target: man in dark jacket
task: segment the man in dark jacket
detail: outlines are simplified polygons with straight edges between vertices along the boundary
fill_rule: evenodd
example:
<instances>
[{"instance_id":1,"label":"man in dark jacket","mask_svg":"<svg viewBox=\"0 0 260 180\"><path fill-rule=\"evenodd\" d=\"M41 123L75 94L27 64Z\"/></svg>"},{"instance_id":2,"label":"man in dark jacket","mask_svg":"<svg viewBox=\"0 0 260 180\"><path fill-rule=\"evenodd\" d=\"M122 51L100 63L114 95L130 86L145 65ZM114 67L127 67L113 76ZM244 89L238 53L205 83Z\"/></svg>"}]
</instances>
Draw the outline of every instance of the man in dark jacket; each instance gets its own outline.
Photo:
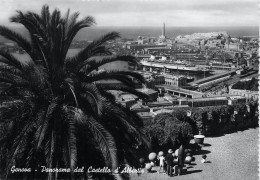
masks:
<instances>
[{"instance_id":1,"label":"man in dark jacket","mask_svg":"<svg viewBox=\"0 0 260 180\"><path fill-rule=\"evenodd\" d=\"M173 165L174 157L172 155L173 152L171 148L170 150L169 148L168 153L165 157L165 158L167 165L167 174L170 176L172 176L172 171L174 164Z\"/></svg>"}]
</instances>

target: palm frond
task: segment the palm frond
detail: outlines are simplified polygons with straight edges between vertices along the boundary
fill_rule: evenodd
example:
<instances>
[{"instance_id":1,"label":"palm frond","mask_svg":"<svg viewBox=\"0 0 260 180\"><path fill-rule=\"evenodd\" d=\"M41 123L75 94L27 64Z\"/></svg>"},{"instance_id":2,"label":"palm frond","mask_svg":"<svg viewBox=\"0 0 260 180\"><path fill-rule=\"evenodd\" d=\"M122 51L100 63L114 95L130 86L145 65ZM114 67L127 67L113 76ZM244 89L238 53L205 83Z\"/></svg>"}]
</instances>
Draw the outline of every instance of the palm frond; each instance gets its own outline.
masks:
<instances>
[{"instance_id":1,"label":"palm frond","mask_svg":"<svg viewBox=\"0 0 260 180\"><path fill-rule=\"evenodd\" d=\"M121 83L127 86L131 87L135 87L136 84L135 83L132 78L131 78L127 76L120 76L112 74L109 75L111 76L104 76L103 78L99 78L99 80L96 76L95 80L93 77L93 79L89 77L85 78L84 77L84 81L89 83L92 82L99 84L108 83L109 83L109 80L116 81L117 83Z\"/></svg>"},{"instance_id":2,"label":"palm frond","mask_svg":"<svg viewBox=\"0 0 260 180\"><path fill-rule=\"evenodd\" d=\"M89 58L95 56L99 54L106 55L111 55L110 51L107 50L104 46L105 43L111 40L115 40L115 39L120 37L119 33L115 32L111 32L96 40L91 43L86 47L79 52L79 53L72 57L67 59L66 62L67 62L67 66L72 66L74 67L81 63L82 63L88 59Z\"/></svg>"},{"instance_id":3,"label":"palm frond","mask_svg":"<svg viewBox=\"0 0 260 180\"><path fill-rule=\"evenodd\" d=\"M6 50L0 49L0 56L2 56L2 59L1 57L0 62L6 64L10 66L12 66L23 72L24 72L23 69L25 65L25 63L21 62L18 58L14 57L10 52Z\"/></svg>"},{"instance_id":4,"label":"palm frond","mask_svg":"<svg viewBox=\"0 0 260 180\"><path fill-rule=\"evenodd\" d=\"M36 135L37 143L37 149L36 147L37 151L42 145L42 143L46 135L46 132L50 122L49 122L52 116L58 105L57 103L58 99L54 99L50 105L49 106L46 112L45 117L42 117L42 120L40 125L39 125L37 130L35 134Z\"/></svg>"},{"instance_id":5,"label":"palm frond","mask_svg":"<svg viewBox=\"0 0 260 180\"><path fill-rule=\"evenodd\" d=\"M4 26L0 26L0 35L10 40L15 42L27 52L25 53L28 53L33 60L35 57L32 53L32 49L30 41L29 41L21 36L21 35Z\"/></svg>"},{"instance_id":6,"label":"palm frond","mask_svg":"<svg viewBox=\"0 0 260 180\"><path fill-rule=\"evenodd\" d=\"M47 153L48 162L47 163L49 168L53 168L54 167L53 160L53 159L55 148L56 135L54 131L55 130L52 130L51 135L50 142L51 140L50 144L49 151L46 151L50 153ZM51 180L54 175L52 174L54 173L49 172L48 175L48 179Z\"/></svg>"},{"instance_id":7,"label":"palm frond","mask_svg":"<svg viewBox=\"0 0 260 180\"><path fill-rule=\"evenodd\" d=\"M86 126L94 135L94 137L103 155L104 159L107 164L107 166L113 169L114 170L118 167L117 158L116 153L117 155L117 151L114 139L111 135L97 120L90 116L84 115L84 113L80 110L78 108L78 111L75 111L75 117L76 121L79 125Z\"/></svg>"},{"instance_id":8,"label":"palm frond","mask_svg":"<svg viewBox=\"0 0 260 180\"><path fill-rule=\"evenodd\" d=\"M6 176L7 178L9 174L12 166L15 165L15 160L18 154L23 152L25 150L27 142L27 140L29 132L31 132L33 127L35 127L35 123L29 123L23 128L22 129L22 130L16 138L13 145L12 150L9 155L10 155L9 159L7 169Z\"/></svg>"},{"instance_id":9,"label":"palm frond","mask_svg":"<svg viewBox=\"0 0 260 180\"><path fill-rule=\"evenodd\" d=\"M48 5L44 5L42 8L41 13L41 17L43 20L45 25L48 26L49 26L50 20L50 18L51 14L50 16L49 6Z\"/></svg>"},{"instance_id":10,"label":"palm frond","mask_svg":"<svg viewBox=\"0 0 260 180\"><path fill-rule=\"evenodd\" d=\"M84 73L88 73L92 72L92 71L97 69L103 65L113 62L118 61L126 62L137 63L136 60L136 58L132 56L107 56L105 57L93 57L81 63L79 63L76 69L76 73L78 71L83 71Z\"/></svg>"},{"instance_id":11,"label":"palm frond","mask_svg":"<svg viewBox=\"0 0 260 180\"><path fill-rule=\"evenodd\" d=\"M66 38L64 44L64 50L66 53L69 48L72 41L76 35L81 29L92 26L94 23L95 25L95 20L92 16L88 16L77 22L78 21L76 21L79 15L78 13L74 13L70 18L68 22L68 26L66 28Z\"/></svg>"},{"instance_id":12,"label":"palm frond","mask_svg":"<svg viewBox=\"0 0 260 180\"><path fill-rule=\"evenodd\" d=\"M69 137L69 147L70 161L70 165L71 171L74 171L75 168L77 163L77 149L76 142L77 138L76 137L76 133L75 120L73 119L69 119L68 126L69 124L69 129L68 127L69 133L68 131Z\"/></svg>"},{"instance_id":13,"label":"palm frond","mask_svg":"<svg viewBox=\"0 0 260 180\"><path fill-rule=\"evenodd\" d=\"M97 85L99 89L100 87L101 89L106 91L111 90L116 90L130 93L137 96L137 97L142 99L149 100L150 98L149 96L144 93L141 92L133 88L133 87L122 84L115 84L101 83Z\"/></svg>"},{"instance_id":14,"label":"palm frond","mask_svg":"<svg viewBox=\"0 0 260 180\"><path fill-rule=\"evenodd\" d=\"M69 88L69 90L73 96L76 106L77 108L79 106L76 94L74 85L73 84L73 80L71 78L67 78L66 80L65 78L65 81Z\"/></svg>"},{"instance_id":15,"label":"palm frond","mask_svg":"<svg viewBox=\"0 0 260 180\"><path fill-rule=\"evenodd\" d=\"M131 111L126 109L121 106L117 104L113 104L109 102L105 102L105 106L108 113L105 115L109 117L110 121L111 121L118 125L121 124L120 129L121 129L125 132L128 132L127 135L131 137L136 144L139 144L141 143L146 146L145 147L149 148L150 146L150 144L145 137L143 132L140 130L143 126L143 122L141 118L138 115Z\"/></svg>"},{"instance_id":16,"label":"palm frond","mask_svg":"<svg viewBox=\"0 0 260 180\"><path fill-rule=\"evenodd\" d=\"M23 25L30 33L31 34L36 34L41 37L45 39L46 38L47 38L46 34L45 27L41 18L39 15L33 12L29 11L24 14L23 12L19 11L17 11L17 14L11 17L10 20L12 22L19 23Z\"/></svg>"},{"instance_id":17,"label":"palm frond","mask_svg":"<svg viewBox=\"0 0 260 180\"><path fill-rule=\"evenodd\" d=\"M102 96L97 88L94 84L82 83L83 93L80 94L81 97L85 99L89 104L90 106L91 104L91 110L92 108L93 112L99 116L101 116L104 110L103 109L103 101L105 101L104 97L102 97ZM84 109L88 107L83 107Z\"/></svg>"},{"instance_id":18,"label":"palm frond","mask_svg":"<svg viewBox=\"0 0 260 180\"><path fill-rule=\"evenodd\" d=\"M89 75L91 75L91 79L93 79L93 81L97 81L97 80L105 78L105 77L114 76L114 75L124 77L130 77L134 80L136 80L142 83L145 83L145 79L144 78L141 74L134 72L128 71L112 70L110 71L104 71L92 73Z\"/></svg>"}]
</instances>

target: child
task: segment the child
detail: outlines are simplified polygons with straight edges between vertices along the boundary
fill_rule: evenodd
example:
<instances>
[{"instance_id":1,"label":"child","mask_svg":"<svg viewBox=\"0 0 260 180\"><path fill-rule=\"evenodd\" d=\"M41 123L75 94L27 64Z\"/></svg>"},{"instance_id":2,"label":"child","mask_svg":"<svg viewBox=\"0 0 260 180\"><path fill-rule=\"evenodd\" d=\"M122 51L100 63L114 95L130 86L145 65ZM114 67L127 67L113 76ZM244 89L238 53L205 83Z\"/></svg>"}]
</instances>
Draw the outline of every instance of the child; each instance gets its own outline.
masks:
<instances>
[{"instance_id":1,"label":"child","mask_svg":"<svg viewBox=\"0 0 260 180\"><path fill-rule=\"evenodd\" d=\"M206 161L207 156L205 154L201 156L203 157L202 158L201 163L205 163Z\"/></svg>"},{"instance_id":2,"label":"child","mask_svg":"<svg viewBox=\"0 0 260 180\"><path fill-rule=\"evenodd\" d=\"M165 161L165 156L164 158L163 154L159 154L158 161L159 159L159 168L160 166L158 173L162 172L161 171L161 167L163 169L163 173L165 173L165 167L164 169Z\"/></svg>"}]
</instances>

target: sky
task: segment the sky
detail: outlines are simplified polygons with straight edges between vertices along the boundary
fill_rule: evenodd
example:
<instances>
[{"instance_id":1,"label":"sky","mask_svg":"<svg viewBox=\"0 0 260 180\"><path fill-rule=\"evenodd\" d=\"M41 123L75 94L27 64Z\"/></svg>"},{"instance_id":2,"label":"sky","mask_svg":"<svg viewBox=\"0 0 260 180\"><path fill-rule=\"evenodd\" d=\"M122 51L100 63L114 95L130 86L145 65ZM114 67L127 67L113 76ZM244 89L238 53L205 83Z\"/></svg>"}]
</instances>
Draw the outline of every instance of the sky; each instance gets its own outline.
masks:
<instances>
[{"instance_id":1,"label":"sky","mask_svg":"<svg viewBox=\"0 0 260 180\"><path fill-rule=\"evenodd\" d=\"M64 14L69 8L71 12L80 12L81 17L89 16L89 15L94 17L96 21L96 26L151 26L156 27L161 26L164 21L167 26L182 26L186 27L197 26L259 26L258 4L258 0L0 0L0 24L10 25L8 18L13 15L14 15L16 10L40 12L42 5L47 4L49 5L51 10L58 7Z\"/></svg>"}]
</instances>

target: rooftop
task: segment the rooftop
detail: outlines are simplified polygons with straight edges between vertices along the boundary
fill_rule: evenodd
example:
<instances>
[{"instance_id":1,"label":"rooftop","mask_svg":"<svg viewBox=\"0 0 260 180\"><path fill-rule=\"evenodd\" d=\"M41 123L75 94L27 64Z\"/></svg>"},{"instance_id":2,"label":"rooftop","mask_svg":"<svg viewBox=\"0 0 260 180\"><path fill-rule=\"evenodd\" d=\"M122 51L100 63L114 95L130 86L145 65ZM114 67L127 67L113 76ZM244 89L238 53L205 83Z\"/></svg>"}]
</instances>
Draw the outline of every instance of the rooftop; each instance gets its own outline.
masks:
<instances>
[{"instance_id":1,"label":"rooftop","mask_svg":"<svg viewBox=\"0 0 260 180\"><path fill-rule=\"evenodd\" d=\"M215 100L219 100L234 99L232 100L237 99L245 99L245 97L236 95L226 94L222 96L217 95L208 97L199 98L187 99L183 98L183 99L193 101L204 101Z\"/></svg>"},{"instance_id":2,"label":"rooftop","mask_svg":"<svg viewBox=\"0 0 260 180\"><path fill-rule=\"evenodd\" d=\"M153 112L155 116L156 115L162 113L172 113L173 111L174 110L165 109L161 109Z\"/></svg>"},{"instance_id":3,"label":"rooftop","mask_svg":"<svg viewBox=\"0 0 260 180\"><path fill-rule=\"evenodd\" d=\"M120 94L119 97L124 99L125 101L128 100L136 99L138 97L132 94Z\"/></svg>"},{"instance_id":4,"label":"rooftop","mask_svg":"<svg viewBox=\"0 0 260 180\"><path fill-rule=\"evenodd\" d=\"M138 112L137 114L141 116L142 117L148 116L152 116L154 114L150 112Z\"/></svg>"},{"instance_id":5,"label":"rooftop","mask_svg":"<svg viewBox=\"0 0 260 180\"><path fill-rule=\"evenodd\" d=\"M129 108L134 109L138 109L143 108L142 105L141 105L137 103L134 104Z\"/></svg>"},{"instance_id":6,"label":"rooftop","mask_svg":"<svg viewBox=\"0 0 260 180\"><path fill-rule=\"evenodd\" d=\"M157 88L161 88L159 87L171 90L173 90L185 93L186 94L201 95L201 96L205 94L197 91L195 91L189 90L176 87L177 86L163 85L156 85Z\"/></svg>"},{"instance_id":7,"label":"rooftop","mask_svg":"<svg viewBox=\"0 0 260 180\"><path fill-rule=\"evenodd\" d=\"M201 84L205 82L210 81L212 79L218 78L219 76L219 78L230 75L232 72L236 72L234 71L231 71L227 72L215 75L209 77L194 81L188 84L194 85L195 84Z\"/></svg>"},{"instance_id":8,"label":"rooftop","mask_svg":"<svg viewBox=\"0 0 260 180\"><path fill-rule=\"evenodd\" d=\"M142 89L137 89L137 90L146 94L153 94L158 92L152 89L144 88Z\"/></svg>"}]
</instances>

